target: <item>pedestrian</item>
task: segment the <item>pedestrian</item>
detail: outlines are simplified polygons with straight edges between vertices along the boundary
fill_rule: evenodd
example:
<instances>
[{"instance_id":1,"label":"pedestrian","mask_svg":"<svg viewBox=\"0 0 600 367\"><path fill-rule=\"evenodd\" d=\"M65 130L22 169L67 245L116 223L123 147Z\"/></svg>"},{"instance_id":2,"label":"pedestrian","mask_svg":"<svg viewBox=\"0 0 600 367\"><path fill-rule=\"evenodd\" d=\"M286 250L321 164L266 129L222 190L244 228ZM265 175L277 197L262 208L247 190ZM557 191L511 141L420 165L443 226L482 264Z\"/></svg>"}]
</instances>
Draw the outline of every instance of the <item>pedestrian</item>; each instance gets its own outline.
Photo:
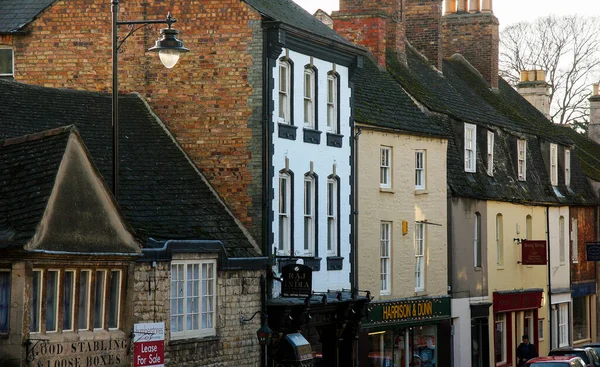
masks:
<instances>
[{"instance_id":1,"label":"pedestrian","mask_svg":"<svg viewBox=\"0 0 600 367\"><path fill-rule=\"evenodd\" d=\"M529 359L533 358L538 357L538 353L535 345L530 343L528 335L523 335L522 342L517 348L516 354L517 358L517 366L522 367Z\"/></svg>"}]
</instances>

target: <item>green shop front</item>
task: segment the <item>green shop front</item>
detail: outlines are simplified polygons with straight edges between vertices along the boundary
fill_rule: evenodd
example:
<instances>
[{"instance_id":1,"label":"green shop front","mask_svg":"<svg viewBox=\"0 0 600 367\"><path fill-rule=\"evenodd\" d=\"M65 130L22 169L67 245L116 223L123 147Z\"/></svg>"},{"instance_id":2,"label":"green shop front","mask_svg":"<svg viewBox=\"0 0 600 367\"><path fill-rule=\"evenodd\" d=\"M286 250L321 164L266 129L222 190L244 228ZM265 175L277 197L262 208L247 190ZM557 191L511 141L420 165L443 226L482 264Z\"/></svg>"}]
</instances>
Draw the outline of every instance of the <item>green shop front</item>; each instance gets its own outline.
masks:
<instances>
[{"instance_id":1,"label":"green shop front","mask_svg":"<svg viewBox=\"0 0 600 367\"><path fill-rule=\"evenodd\" d=\"M371 302L368 307L368 313L364 319L359 337L359 361L361 367L438 367L450 366L451 356L451 320L450 297L416 297L384 301Z\"/></svg>"}]
</instances>

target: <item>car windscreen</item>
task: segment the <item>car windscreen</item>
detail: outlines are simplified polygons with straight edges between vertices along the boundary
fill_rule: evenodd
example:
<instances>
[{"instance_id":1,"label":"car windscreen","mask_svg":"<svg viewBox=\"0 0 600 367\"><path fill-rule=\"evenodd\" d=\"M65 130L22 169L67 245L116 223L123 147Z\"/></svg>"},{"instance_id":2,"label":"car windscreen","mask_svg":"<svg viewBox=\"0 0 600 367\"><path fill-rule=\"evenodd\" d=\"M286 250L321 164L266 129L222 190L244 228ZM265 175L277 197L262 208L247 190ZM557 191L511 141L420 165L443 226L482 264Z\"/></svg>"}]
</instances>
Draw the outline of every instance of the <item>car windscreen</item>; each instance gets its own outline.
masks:
<instances>
[{"instance_id":1,"label":"car windscreen","mask_svg":"<svg viewBox=\"0 0 600 367\"><path fill-rule=\"evenodd\" d=\"M587 364L591 363L590 362L590 361L587 354L583 351L551 351L548 356L577 356L583 359L583 361Z\"/></svg>"}]
</instances>

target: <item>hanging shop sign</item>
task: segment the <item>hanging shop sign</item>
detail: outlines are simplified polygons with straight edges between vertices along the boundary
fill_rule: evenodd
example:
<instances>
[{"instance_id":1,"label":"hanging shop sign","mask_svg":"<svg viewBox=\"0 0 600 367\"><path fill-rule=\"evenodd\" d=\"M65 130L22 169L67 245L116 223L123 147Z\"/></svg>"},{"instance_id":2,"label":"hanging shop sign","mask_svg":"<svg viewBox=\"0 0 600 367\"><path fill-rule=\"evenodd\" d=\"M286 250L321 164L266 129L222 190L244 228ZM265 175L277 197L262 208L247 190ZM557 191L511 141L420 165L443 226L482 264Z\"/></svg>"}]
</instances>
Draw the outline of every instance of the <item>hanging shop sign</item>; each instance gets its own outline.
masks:
<instances>
[{"instance_id":1,"label":"hanging shop sign","mask_svg":"<svg viewBox=\"0 0 600 367\"><path fill-rule=\"evenodd\" d=\"M546 240L522 240L521 244L522 248L522 265L547 265L547 259Z\"/></svg>"},{"instance_id":2,"label":"hanging shop sign","mask_svg":"<svg viewBox=\"0 0 600 367\"><path fill-rule=\"evenodd\" d=\"M282 267L282 280L281 293L282 297L302 297L312 295L312 270L309 266L298 264L290 264Z\"/></svg>"},{"instance_id":3,"label":"hanging shop sign","mask_svg":"<svg viewBox=\"0 0 600 367\"><path fill-rule=\"evenodd\" d=\"M586 260L589 261L600 261L600 243L586 243Z\"/></svg>"},{"instance_id":4,"label":"hanging shop sign","mask_svg":"<svg viewBox=\"0 0 600 367\"><path fill-rule=\"evenodd\" d=\"M134 367L164 367L164 322L158 323L146 323L134 324Z\"/></svg>"},{"instance_id":5,"label":"hanging shop sign","mask_svg":"<svg viewBox=\"0 0 600 367\"><path fill-rule=\"evenodd\" d=\"M368 323L374 323L372 324L424 321L447 319L451 317L450 308L450 297L439 297L437 298L425 298L379 302L373 302L369 304Z\"/></svg>"}]
</instances>

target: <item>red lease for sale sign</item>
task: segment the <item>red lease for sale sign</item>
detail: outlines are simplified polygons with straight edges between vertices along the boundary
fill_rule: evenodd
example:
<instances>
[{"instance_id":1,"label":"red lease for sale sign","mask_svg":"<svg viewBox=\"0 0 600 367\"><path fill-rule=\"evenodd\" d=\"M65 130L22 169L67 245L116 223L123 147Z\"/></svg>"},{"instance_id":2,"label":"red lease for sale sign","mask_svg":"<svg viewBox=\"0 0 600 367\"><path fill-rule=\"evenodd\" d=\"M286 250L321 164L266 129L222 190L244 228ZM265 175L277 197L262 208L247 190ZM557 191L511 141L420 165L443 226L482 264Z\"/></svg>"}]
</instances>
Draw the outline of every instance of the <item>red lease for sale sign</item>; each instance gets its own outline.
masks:
<instances>
[{"instance_id":1,"label":"red lease for sale sign","mask_svg":"<svg viewBox=\"0 0 600 367\"><path fill-rule=\"evenodd\" d=\"M142 324L134 324L134 367L164 367L164 323L146 323Z\"/></svg>"}]
</instances>

